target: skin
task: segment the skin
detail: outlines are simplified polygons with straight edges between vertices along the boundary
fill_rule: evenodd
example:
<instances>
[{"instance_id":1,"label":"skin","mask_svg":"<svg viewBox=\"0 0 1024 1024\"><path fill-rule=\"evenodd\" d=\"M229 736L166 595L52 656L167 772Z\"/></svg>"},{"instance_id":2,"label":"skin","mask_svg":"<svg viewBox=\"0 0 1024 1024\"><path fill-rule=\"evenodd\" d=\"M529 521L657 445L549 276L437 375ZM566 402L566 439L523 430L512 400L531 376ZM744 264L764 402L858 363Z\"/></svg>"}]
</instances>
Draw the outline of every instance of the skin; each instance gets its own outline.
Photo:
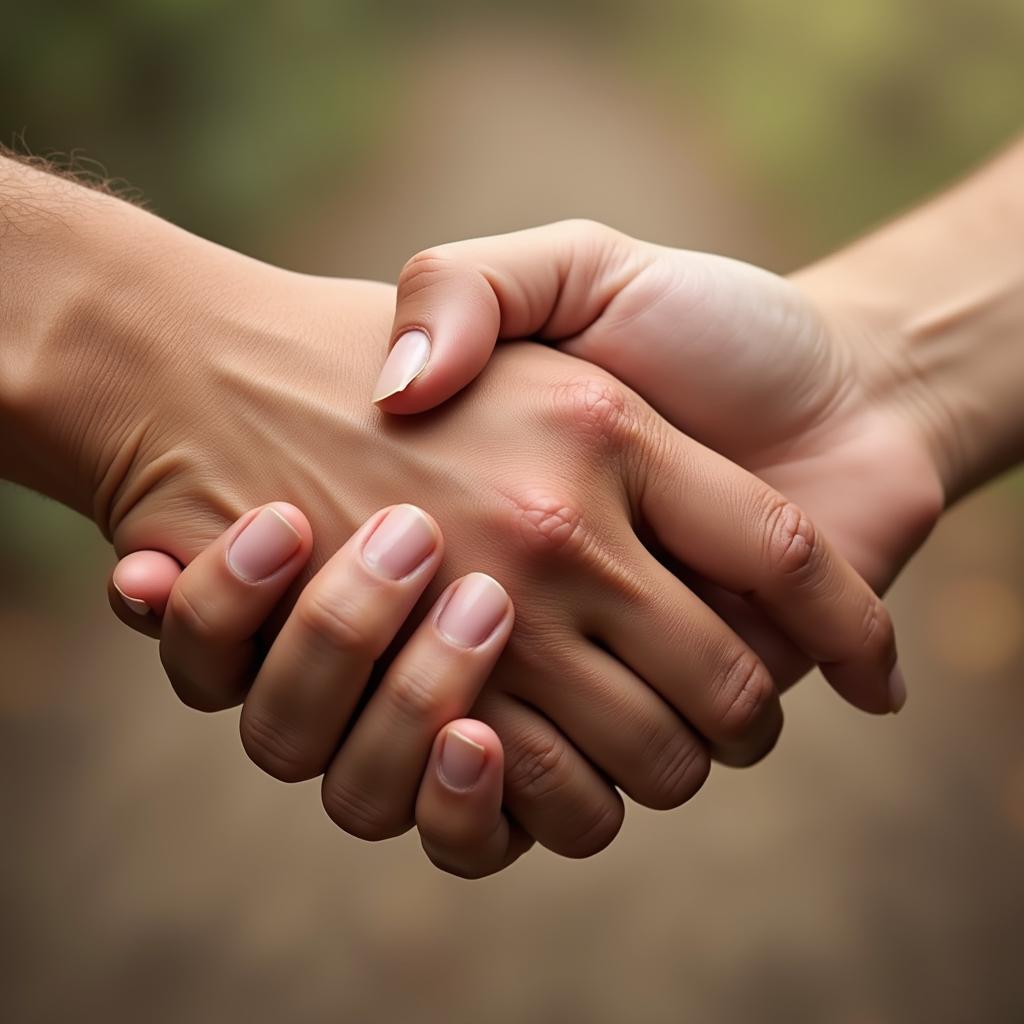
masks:
<instances>
[{"instance_id":1,"label":"skin","mask_svg":"<svg viewBox=\"0 0 1024 1024\"><path fill-rule=\"evenodd\" d=\"M309 581L264 658L255 660L253 636L309 561L313 529L298 508L281 502L248 511L182 570L165 555L145 551L126 556L114 572L115 584L133 590L149 587L162 622L164 642L199 660L207 671L248 673L240 721L241 742L254 761L275 777L297 782L325 773L324 785L345 792L368 828L398 831L415 823L427 856L442 870L465 877L478 877L506 868L533 844L531 838L502 812L504 752L496 733L481 721L461 718L473 705L509 639L513 623L512 603L496 581L485 578L493 593L492 611L499 619L478 644L455 643L444 629L446 607L463 584L479 587L480 574L453 581L404 642L401 628L441 565L445 543L437 523L416 509L433 534L434 547L416 569L397 578L366 559L367 543L393 509L376 511ZM260 580L241 578L233 568L231 553L238 536L267 508L286 520L295 533L297 547L282 567ZM308 607L346 605L350 627L380 651L395 645L395 656L371 693L366 691L374 661L338 644L331 630L311 628ZM180 647L173 608L201 606L216 609L202 643ZM266 743L268 730L301 738L301 744ZM367 702L340 745L356 702ZM161 572L174 566L167 588ZM467 756L479 775L467 775ZM454 748L454 767L445 765Z\"/></svg>"},{"instance_id":2,"label":"skin","mask_svg":"<svg viewBox=\"0 0 1024 1024\"><path fill-rule=\"evenodd\" d=\"M439 246L413 257L402 272L392 343L414 329L428 334L431 359L408 387L378 403L392 414L418 413L442 402L480 372L498 339L530 335L610 371L638 392L675 426L754 472L804 508L848 560L881 593L888 587L951 502L1022 458L1024 425L1018 396L1024 375L1024 246L1024 142L1017 142L962 184L848 248L786 279L736 260L644 243L596 223L567 222L504 236ZM698 582L697 589L762 655L778 680L798 678L807 662L761 615L730 594Z\"/></svg>"},{"instance_id":3,"label":"skin","mask_svg":"<svg viewBox=\"0 0 1024 1024\"><path fill-rule=\"evenodd\" d=\"M1024 247L1024 197L1018 185L1024 172L1024 145L1018 144L946 195L787 281L763 270L719 257L649 245L595 224L572 222L506 236L437 247L410 260L401 277L392 344L411 330L426 332L431 344L429 363L405 388L380 402L391 413L415 413L444 401L483 369L498 338L532 334L615 373L648 399L668 420L754 470L811 510L839 547L878 589L884 589L924 538L945 506L1022 457L1024 429L1018 398L1024 374ZM799 673L805 660L772 625L734 597L704 586L706 597L761 651L780 679ZM117 571L136 570L124 584L148 595L157 616L180 568L142 551L122 562ZM497 778L483 777L476 795L489 808L501 797ZM493 870L494 864L477 848L473 874ZM482 809L476 827L485 834L492 827L493 813ZM461 822L468 805L450 800L451 820Z\"/></svg>"},{"instance_id":4,"label":"skin","mask_svg":"<svg viewBox=\"0 0 1024 1024\"><path fill-rule=\"evenodd\" d=\"M889 679L895 660L891 623L878 599L797 508L755 477L678 432L611 374L535 345L505 346L480 385L416 422L386 416L367 401L395 307L393 288L293 274L234 254L117 201L7 161L0 161L0 208L9 226L0 255L4 279L0 470L90 515L120 554L155 549L185 567L247 510L281 499L303 510L313 530L309 557L253 641L244 660L217 650L222 608L207 590L165 609L161 656L175 690L189 706L211 711L240 703L252 682L253 665L293 616L358 661L376 663L375 682L393 657L363 637L345 608L301 601L302 588L375 509L412 500L445 526L448 542L443 564L410 619L412 626L452 580L482 569L501 582L519 610L515 631L472 712L501 738L505 759L505 806L530 836L566 856L588 855L608 844L622 823L622 800L612 784L648 806L672 807L691 797L707 776L710 754L747 764L771 749L781 724L778 690L760 657L646 548L637 532L690 571L731 590L746 593L806 656L821 660L833 683L860 706L879 713L891 710ZM407 814L373 815L327 772L323 803L332 818L355 835L382 839L408 827ZM257 761L274 769L301 740L277 720L264 725ZM112 592L126 619L140 620Z\"/></svg>"}]
</instances>

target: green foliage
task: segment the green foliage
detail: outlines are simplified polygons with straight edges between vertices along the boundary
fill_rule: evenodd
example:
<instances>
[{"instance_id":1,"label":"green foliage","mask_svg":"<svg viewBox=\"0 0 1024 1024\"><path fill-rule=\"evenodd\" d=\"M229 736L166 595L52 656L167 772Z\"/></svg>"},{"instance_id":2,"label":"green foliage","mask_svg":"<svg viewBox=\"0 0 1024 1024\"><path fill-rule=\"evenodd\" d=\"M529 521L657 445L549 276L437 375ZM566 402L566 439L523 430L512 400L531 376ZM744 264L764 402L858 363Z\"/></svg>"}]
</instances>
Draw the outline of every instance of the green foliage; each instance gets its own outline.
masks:
<instances>
[{"instance_id":1,"label":"green foliage","mask_svg":"<svg viewBox=\"0 0 1024 1024\"><path fill-rule=\"evenodd\" d=\"M634 37L635 57L645 68L655 64L664 87L699 109L747 164L752 180L767 182L803 222L812 245L827 249L948 181L1024 127L1024 64L1019 46L1024 35L1024 4L1011 0L853 0L829 4L732 0L651 7L673 12L671 26L664 26L653 51L644 35Z\"/></svg>"}]
</instances>

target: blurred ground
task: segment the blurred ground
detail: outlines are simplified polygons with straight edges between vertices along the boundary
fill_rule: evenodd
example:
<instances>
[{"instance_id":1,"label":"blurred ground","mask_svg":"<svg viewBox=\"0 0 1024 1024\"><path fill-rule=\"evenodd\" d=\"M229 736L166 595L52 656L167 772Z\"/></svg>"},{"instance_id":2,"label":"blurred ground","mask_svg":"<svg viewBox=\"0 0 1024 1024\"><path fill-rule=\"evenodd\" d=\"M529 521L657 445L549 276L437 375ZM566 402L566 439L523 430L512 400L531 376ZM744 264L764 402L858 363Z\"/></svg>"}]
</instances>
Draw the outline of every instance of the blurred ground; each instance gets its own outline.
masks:
<instances>
[{"instance_id":1,"label":"blurred ground","mask_svg":"<svg viewBox=\"0 0 1024 1024\"><path fill-rule=\"evenodd\" d=\"M856 716L813 679L787 697L788 733L768 762L749 772L719 771L691 805L667 815L632 809L620 839L600 857L576 864L536 852L503 876L470 885L429 869L412 837L371 847L336 832L319 810L315 785L288 788L260 775L239 750L233 713L206 718L177 705L160 673L153 644L122 629L106 609L102 581L112 556L87 523L14 490L0 491L0 730L2 843L0 1017L5 1021L237 1021L596 1022L1011 1022L1024 1020L1024 875L1024 650L1024 585L1020 481L1012 478L954 510L892 595L911 698L905 713L888 721ZM361 62L337 79L319 41L308 89L386 83L344 127L372 121L349 154L324 127L326 157L313 186L299 173L313 145L296 146L290 178L274 161L285 122L267 106L267 162L246 203L186 201L206 178L196 155L182 155L184 186L171 186L172 146L156 162L110 94L121 128L57 118L70 86L0 92L1 125L43 134L45 145L84 145L144 189L162 212L300 270L393 278L405 257L429 242L571 215L597 216L635 234L788 267L817 254L846 232L975 160L1010 131L1024 83L1003 59L1020 10L1010 5L901 5L843 4L808 27L786 2L761 49L753 6L656 22L653 4L635 6L644 31L618 39L603 4L604 35L558 23L470 26L450 12L451 32L415 22L391 52L369 15L337 44L345 56L368 38ZM202 19L153 2L142 6L184 48ZM248 136L233 120L221 150L201 132L207 165L231 165ZM192 111L180 99L153 114L171 140ZM225 57L229 72L255 44L249 24ZM918 80L928 54L947 57L932 91ZM822 154L841 133L826 117L830 103L848 119L841 152ZM670 76L672 41L697 70ZM269 86L249 97L249 119L258 123ZM812 73L802 82L793 62L806 51ZM900 44L921 28L896 75ZM999 82L1017 84L998 113ZM288 36L293 20L260 16ZM212 171L209 194L232 189ZM318 123L307 109L294 139ZM734 81L744 63L755 79Z\"/></svg>"}]
</instances>

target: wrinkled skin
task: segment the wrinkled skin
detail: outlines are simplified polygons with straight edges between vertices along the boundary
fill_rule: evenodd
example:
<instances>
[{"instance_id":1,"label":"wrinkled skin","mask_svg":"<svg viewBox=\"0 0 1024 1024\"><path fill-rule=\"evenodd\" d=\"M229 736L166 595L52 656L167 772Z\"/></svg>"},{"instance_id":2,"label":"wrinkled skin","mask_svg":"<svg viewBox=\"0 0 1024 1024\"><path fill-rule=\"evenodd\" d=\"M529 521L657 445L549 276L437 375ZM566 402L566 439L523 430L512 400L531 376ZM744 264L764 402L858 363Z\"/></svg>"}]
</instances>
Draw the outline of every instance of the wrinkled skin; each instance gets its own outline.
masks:
<instances>
[{"instance_id":1,"label":"wrinkled skin","mask_svg":"<svg viewBox=\"0 0 1024 1024\"><path fill-rule=\"evenodd\" d=\"M185 565L243 511L265 500L289 500L306 512L314 528L317 550L296 590L374 509L413 499L445 525L447 559L426 601L456 576L483 568L505 584L518 608L516 633L475 714L496 728L507 750L506 803L526 828L551 847L573 856L590 853L607 843L621 824L622 801L565 737L584 747L601 767L631 772L637 797L657 806L677 805L700 787L708 769L707 756L686 731L675 731L645 715L648 697L605 672L612 660L590 638L613 651L650 605L667 615L666 577L634 536L631 523L646 474L659 467L675 438L647 406L603 372L562 354L527 345L503 350L489 375L448 407L413 422L388 418L368 402L393 310L394 291L386 286L300 277L213 250L207 267L193 257L185 286L201 300L186 310L172 302L141 319L130 317L117 345L146 348L150 386L127 406L105 445L108 470L98 498L118 553L148 548L165 551ZM324 794L330 813L356 833L379 838L388 823L358 820L361 808L344 806L345 795ZM186 702L209 707L208 695L190 694L187 681L175 681ZM755 704L769 698L760 675L754 680ZM231 693L218 703L236 703L240 695Z\"/></svg>"}]
</instances>

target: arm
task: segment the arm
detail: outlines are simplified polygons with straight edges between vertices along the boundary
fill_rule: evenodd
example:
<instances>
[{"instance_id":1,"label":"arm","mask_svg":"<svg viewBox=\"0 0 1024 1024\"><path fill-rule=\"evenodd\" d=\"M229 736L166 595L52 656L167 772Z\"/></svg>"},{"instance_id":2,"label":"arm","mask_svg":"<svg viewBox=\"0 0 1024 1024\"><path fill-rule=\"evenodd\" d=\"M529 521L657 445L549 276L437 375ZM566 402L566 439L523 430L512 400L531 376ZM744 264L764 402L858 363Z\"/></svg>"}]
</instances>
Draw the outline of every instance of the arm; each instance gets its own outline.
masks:
<instances>
[{"instance_id":1,"label":"arm","mask_svg":"<svg viewBox=\"0 0 1024 1024\"><path fill-rule=\"evenodd\" d=\"M114 467L114 452L100 423L109 423L113 438L124 415L124 366L134 364L140 373L158 372L159 351L141 346L138 333L128 342L138 300L147 290L146 266L141 260L126 268L123 253L135 243L140 222L151 228L150 220L127 204L21 162L0 155L0 437L0 475L50 496L95 519L94 495Z\"/></svg>"},{"instance_id":2,"label":"arm","mask_svg":"<svg viewBox=\"0 0 1024 1024\"><path fill-rule=\"evenodd\" d=\"M821 420L803 393L813 384L831 400L836 371L852 370L869 394L857 397L913 422L949 502L994 476L1024 456L1024 196L1024 140L1020 140L964 182L843 250L789 278L791 283L734 260L643 244L596 225L571 222L497 238L442 245L413 257L403 272L391 345L412 331L425 332L430 347L406 345L386 366L374 398L391 413L421 412L447 398L481 370L496 339L532 334L609 368L697 436L751 465L753 447L743 435L729 436L713 419L732 416L738 395L759 414L753 432L775 432L787 415L770 398ZM628 310L635 332L628 338L614 324ZM683 396L696 369L702 386ZM783 422L780 427L790 437L799 432L797 423ZM818 336L824 333L829 352L821 352ZM719 410L701 408L709 395Z\"/></svg>"},{"instance_id":3,"label":"arm","mask_svg":"<svg viewBox=\"0 0 1024 1024\"><path fill-rule=\"evenodd\" d=\"M382 654L350 620L351 606L298 601L302 587L373 509L413 500L444 525L451 542L430 596L469 571L485 569L505 586L518 609L516 631L473 712L499 735L506 755L506 801L515 819L542 843L569 855L592 853L610 840L622 821L622 803L606 776L647 805L674 807L701 787L713 754L732 763L750 763L771 749L781 725L777 689L762 660L643 546L633 528L637 523L679 561L731 589L752 593L784 633L823 662L837 687L869 711L893 711L888 680L896 657L890 621L879 602L799 510L740 468L675 431L622 384L563 355L524 345L501 354L486 389L415 425L384 418L366 399L393 307L393 288L298 275L254 261L190 235L140 210L13 164L5 164L4 312L4 472L90 514L121 554L151 548L186 566L246 509L283 499L307 512L315 539L310 558L260 633L270 644L294 604L311 632L326 633L337 647L372 663ZM162 658L180 695L207 710L235 705L246 688L238 664L180 657L183 634L209 638L219 610L213 593L165 608L165 620L186 625L162 645ZM333 819L366 831L348 789L327 785L323 799ZM411 687L405 711L419 717L429 695Z\"/></svg>"},{"instance_id":4,"label":"arm","mask_svg":"<svg viewBox=\"0 0 1024 1024\"><path fill-rule=\"evenodd\" d=\"M567 222L501 237L441 245L414 257L403 270L389 356L377 394L380 407L392 413L418 412L441 402L479 372L498 338L529 333L608 370L635 389L676 426L740 463L804 506L874 588L884 590L927 535L945 505L1022 457L1024 445L1020 392L1024 370L1020 341L1024 310L1023 140L961 185L834 256L787 279L738 261L639 242L600 225ZM407 353L395 342L413 330L428 336L430 357L414 376L401 366ZM797 665L778 646L771 661L781 675L794 676ZM752 637L749 626L732 619L734 626Z\"/></svg>"},{"instance_id":5,"label":"arm","mask_svg":"<svg viewBox=\"0 0 1024 1024\"><path fill-rule=\"evenodd\" d=\"M866 348L866 357L877 364L878 401L900 405L919 421L949 503L1024 458L1024 138L959 185L831 257L796 274L793 279L843 331L851 332Z\"/></svg>"}]
</instances>

